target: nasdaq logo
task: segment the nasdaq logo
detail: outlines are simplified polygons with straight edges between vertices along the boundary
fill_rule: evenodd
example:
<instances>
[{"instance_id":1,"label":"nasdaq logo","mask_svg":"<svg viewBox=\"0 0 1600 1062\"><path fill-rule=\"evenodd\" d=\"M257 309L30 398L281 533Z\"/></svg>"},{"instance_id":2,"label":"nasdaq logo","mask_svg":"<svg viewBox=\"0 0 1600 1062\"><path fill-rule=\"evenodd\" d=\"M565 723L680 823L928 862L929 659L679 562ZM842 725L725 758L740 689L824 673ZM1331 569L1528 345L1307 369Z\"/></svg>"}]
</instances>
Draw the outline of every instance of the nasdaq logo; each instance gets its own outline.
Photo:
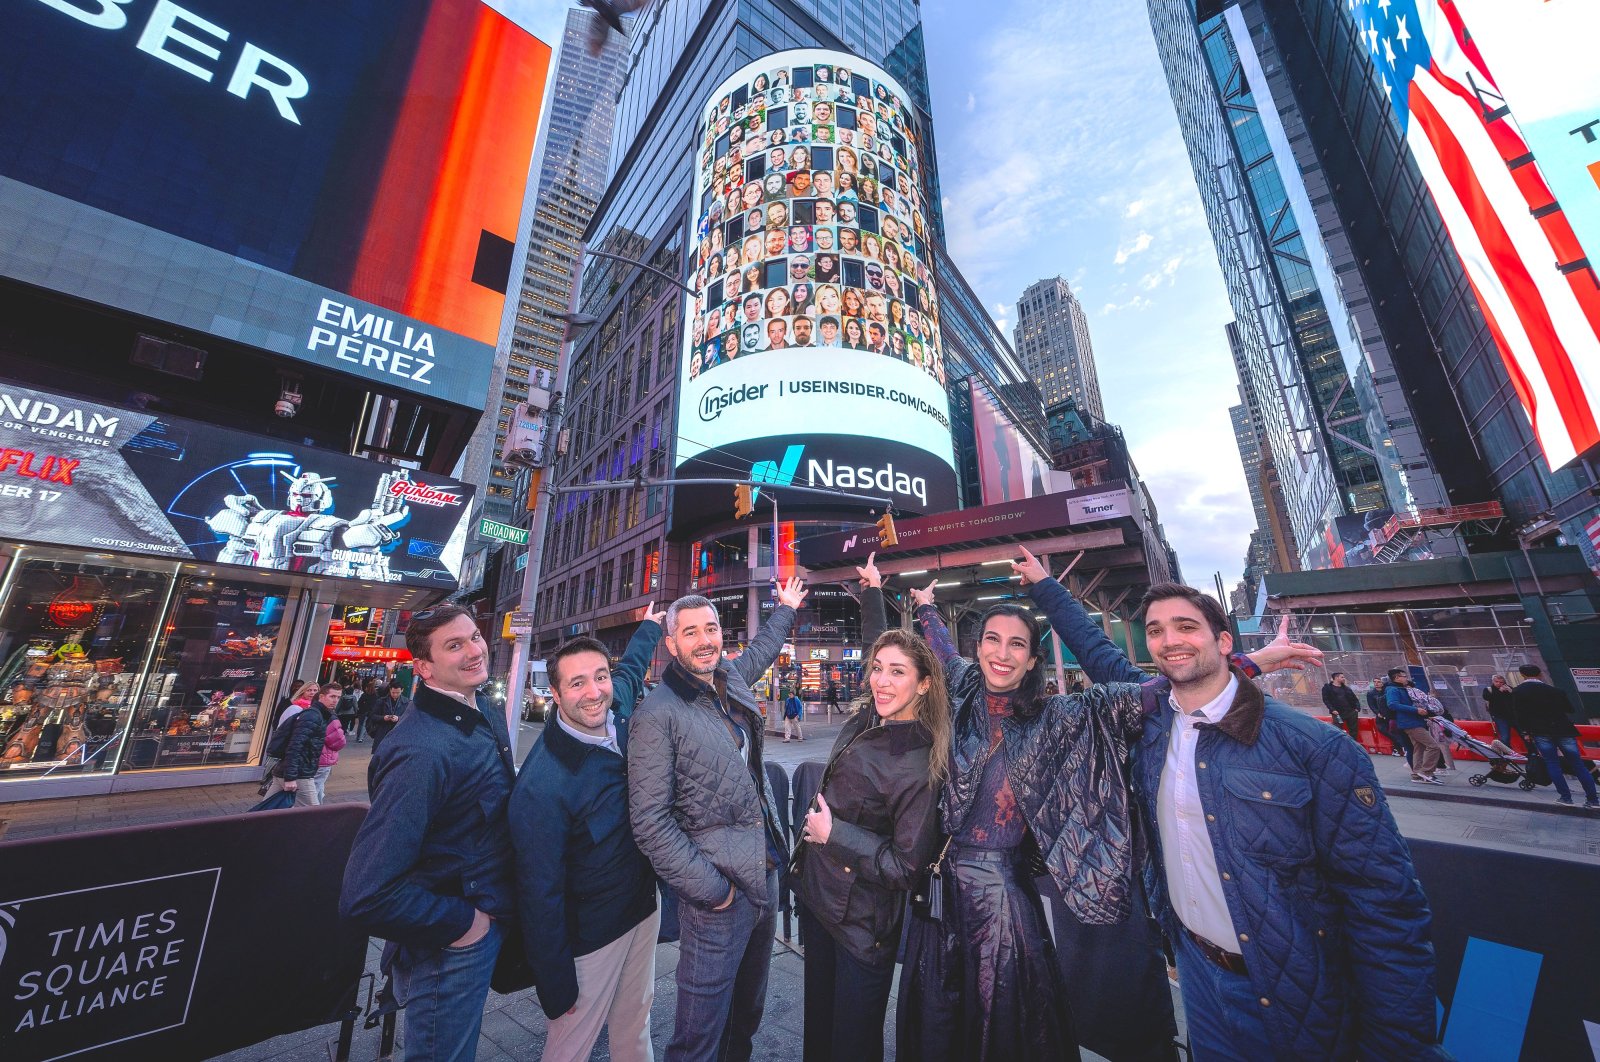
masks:
<instances>
[{"instance_id":1,"label":"nasdaq logo","mask_svg":"<svg viewBox=\"0 0 1600 1062\"><path fill-rule=\"evenodd\" d=\"M781 462L766 460L755 462L751 469L751 479L759 483L767 483L775 485L792 485L804 451L804 445L791 445L786 450ZM760 488L756 487L752 492L752 500L760 497Z\"/></svg>"}]
</instances>

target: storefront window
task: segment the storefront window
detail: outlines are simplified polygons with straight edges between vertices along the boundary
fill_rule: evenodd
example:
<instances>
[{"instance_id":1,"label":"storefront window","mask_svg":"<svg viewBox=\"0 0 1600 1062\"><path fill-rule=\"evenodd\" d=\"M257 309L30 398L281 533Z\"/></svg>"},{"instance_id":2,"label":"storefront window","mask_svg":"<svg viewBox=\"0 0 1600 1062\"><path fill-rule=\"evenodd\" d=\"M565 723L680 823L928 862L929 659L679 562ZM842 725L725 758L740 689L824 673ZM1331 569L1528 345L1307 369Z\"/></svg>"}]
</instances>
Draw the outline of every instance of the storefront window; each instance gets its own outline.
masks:
<instances>
[{"instance_id":1,"label":"storefront window","mask_svg":"<svg viewBox=\"0 0 1600 1062\"><path fill-rule=\"evenodd\" d=\"M0 612L0 751L0 780L91 773L114 768L135 690L134 685L163 612L172 577L168 574L115 568L72 560L29 559L16 561Z\"/></svg>"},{"instance_id":2,"label":"storefront window","mask_svg":"<svg viewBox=\"0 0 1600 1062\"><path fill-rule=\"evenodd\" d=\"M286 600L281 589L185 575L180 579L175 604L129 735L124 769L135 769L238 764L250 759L262 699L273 667Z\"/></svg>"}]
</instances>

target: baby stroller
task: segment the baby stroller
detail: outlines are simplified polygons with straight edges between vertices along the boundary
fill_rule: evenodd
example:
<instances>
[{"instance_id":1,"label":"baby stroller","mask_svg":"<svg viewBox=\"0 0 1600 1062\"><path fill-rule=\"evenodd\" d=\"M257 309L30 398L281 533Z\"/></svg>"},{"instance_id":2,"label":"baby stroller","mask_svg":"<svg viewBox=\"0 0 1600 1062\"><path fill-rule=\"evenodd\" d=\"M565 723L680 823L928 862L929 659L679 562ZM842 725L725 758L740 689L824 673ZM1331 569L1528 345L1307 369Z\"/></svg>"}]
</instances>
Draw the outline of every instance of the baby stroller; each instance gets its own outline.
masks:
<instances>
[{"instance_id":1,"label":"baby stroller","mask_svg":"<svg viewBox=\"0 0 1600 1062\"><path fill-rule=\"evenodd\" d=\"M1530 764L1528 757L1513 750L1498 740L1486 743L1475 738L1453 721L1440 718L1428 720L1438 726L1446 738L1460 748L1483 757L1489 766L1486 772L1468 776L1468 783L1478 788L1491 781L1501 784L1517 784L1520 789L1531 792L1537 785L1547 785L1551 782L1546 771L1539 771L1540 777L1534 777L1530 767L1543 767L1542 762Z\"/></svg>"}]
</instances>

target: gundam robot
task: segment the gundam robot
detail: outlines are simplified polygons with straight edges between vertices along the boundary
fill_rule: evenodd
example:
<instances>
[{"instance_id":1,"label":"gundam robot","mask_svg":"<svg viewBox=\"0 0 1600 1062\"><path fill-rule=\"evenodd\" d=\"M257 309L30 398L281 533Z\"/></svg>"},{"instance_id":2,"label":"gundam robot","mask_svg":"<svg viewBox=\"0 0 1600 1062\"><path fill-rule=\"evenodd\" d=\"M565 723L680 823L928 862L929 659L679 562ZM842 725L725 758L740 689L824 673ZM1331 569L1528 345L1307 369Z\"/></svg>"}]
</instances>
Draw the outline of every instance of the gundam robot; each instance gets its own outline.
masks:
<instances>
[{"instance_id":1,"label":"gundam robot","mask_svg":"<svg viewBox=\"0 0 1600 1062\"><path fill-rule=\"evenodd\" d=\"M371 505L349 521L327 513L334 505L331 487L336 480L308 472L295 476L280 472L289 483L286 509L265 509L253 494L225 496L223 509L205 520L212 531L227 538L217 558L218 562L378 581L390 581L387 553L400 540L399 530L411 517L404 493L393 490L395 484L409 479L409 472L401 469L380 476Z\"/></svg>"}]
</instances>

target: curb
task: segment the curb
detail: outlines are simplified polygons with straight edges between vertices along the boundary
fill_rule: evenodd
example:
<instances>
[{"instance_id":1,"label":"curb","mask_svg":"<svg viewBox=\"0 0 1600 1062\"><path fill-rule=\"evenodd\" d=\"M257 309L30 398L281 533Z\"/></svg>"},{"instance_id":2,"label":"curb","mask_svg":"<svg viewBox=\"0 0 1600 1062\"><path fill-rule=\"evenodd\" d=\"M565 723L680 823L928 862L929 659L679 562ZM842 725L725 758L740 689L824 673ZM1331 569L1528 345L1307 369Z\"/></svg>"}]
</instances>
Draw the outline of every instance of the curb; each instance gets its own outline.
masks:
<instances>
[{"instance_id":1,"label":"curb","mask_svg":"<svg viewBox=\"0 0 1600 1062\"><path fill-rule=\"evenodd\" d=\"M1489 806L1556 815L1593 816L1580 805L1569 808L1556 804L1553 799L1537 803L1528 800L1510 799L1500 799L1481 791L1469 792L1431 787L1424 788L1420 785L1416 788L1384 787L1386 796L1433 801ZM1549 792L1553 794L1555 789L1550 788Z\"/></svg>"}]
</instances>

